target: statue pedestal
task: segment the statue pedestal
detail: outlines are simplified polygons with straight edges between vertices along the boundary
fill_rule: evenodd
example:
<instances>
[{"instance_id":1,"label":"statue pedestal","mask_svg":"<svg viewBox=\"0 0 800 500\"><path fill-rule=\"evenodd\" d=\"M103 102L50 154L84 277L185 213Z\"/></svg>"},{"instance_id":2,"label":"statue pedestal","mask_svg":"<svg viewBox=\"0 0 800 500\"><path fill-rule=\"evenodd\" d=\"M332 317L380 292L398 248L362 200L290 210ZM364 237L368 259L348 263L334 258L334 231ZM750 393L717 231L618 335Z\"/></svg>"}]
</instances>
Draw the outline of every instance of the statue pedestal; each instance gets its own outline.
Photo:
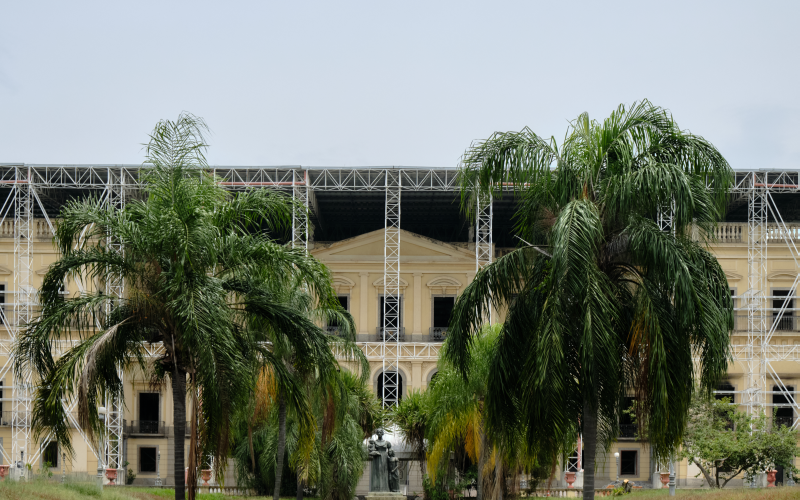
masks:
<instances>
[{"instance_id":1,"label":"statue pedestal","mask_svg":"<svg viewBox=\"0 0 800 500\"><path fill-rule=\"evenodd\" d=\"M406 496L401 493L397 492L370 492L365 496L366 500L406 500Z\"/></svg>"}]
</instances>

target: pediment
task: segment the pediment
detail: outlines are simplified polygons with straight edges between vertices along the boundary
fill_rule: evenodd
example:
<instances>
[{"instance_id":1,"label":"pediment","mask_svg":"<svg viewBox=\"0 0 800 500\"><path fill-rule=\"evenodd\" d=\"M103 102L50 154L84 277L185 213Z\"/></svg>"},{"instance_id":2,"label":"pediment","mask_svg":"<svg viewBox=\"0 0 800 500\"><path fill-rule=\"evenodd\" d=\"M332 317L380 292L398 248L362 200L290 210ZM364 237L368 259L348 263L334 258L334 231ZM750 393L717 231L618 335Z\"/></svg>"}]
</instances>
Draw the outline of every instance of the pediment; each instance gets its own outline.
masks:
<instances>
[{"instance_id":1,"label":"pediment","mask_svg":"<svg viewBox=\"0 0 800 500\"><path fill-rule=\"evenodd\" d=\"M724 271L725 276L728 281L737 281L742 279L743 277L742 275L729 271Z\"/></svg>"},{"instance_id":2,"label":"pediment","mask_svg":"<svg viewBox=\"0 0 800 500\"><path fill-rule=\"evenodd\" d=\"M0 275L11 275L12 273L13 272L9 269L3 266L0 266Z\"/></svg>"},{"instance_id":3,"label":"pediment","mask_svg":"<svg viewBox=\"0 0 800 500\"><path fill-rule=\"evenodd\" d=\"M332 284L337 293L342 293L344 292L349 293L351 289L355 286L355 282L347 277L335 275L332 280Z\"/></svg>"},{"instance_id":4,"label":"pediment","mask_svg":"<svg viewBox=\"0 0 800 500\"><path fill-rule=\"evenodd\" d=\"M796 278L797 274L789 271L777 271L767 275L767 279L773 281L792 281Z\"/></svg>"},{"instance_id":5,"label":"pediment","mask_svg":"<svg viewBox=\"0 0 800 500\"><path fill-rule=\"evenodd\" d=\"M426 286L430 289L432 293L447 294L456 294L462 285L458 280L448 276L440 276L434 278L427 282Z\"/></svg>"},{"instance_id":6,"label":"pediment","mask_svg":"<svg viewBox=\"0 0 800 500\"><path fill-rule=\"evenodd\" d=\"M384 286L384 278L382 277L373 282L373 286L377 288L375 289L383 290ZM399 287L401 290L405 289L408 285L407 281L401 278L399 280Z\"/></svg>"},{"instance_id":7,"label":"pediment","mask_svg":"<svg viewBox=\"0 0 800 500\"><path fill-rule=\"evenodd\" d=\"M474 263L474 253L466 249L407 231L400 230L400 255L401 263L422 262ZM324 262L342 262L353 261L368 262L373 261L381 263L384 259L384 228L332 244L330 246L312 251L313 255Z\"/></svg>"}]
</instances>

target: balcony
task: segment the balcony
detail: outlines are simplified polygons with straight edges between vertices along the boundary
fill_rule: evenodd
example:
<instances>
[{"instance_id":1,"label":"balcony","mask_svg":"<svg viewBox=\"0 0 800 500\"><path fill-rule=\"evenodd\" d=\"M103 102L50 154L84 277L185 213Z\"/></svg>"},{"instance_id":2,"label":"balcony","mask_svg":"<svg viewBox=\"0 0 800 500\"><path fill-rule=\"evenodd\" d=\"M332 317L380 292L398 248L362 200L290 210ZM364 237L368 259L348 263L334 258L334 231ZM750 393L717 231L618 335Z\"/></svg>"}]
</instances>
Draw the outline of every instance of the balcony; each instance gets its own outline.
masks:
<instances>
[{"instance_id":1,"label":"balcony","mask_svg":"<svg viewBox=\"0 0 800 500\"><path fill-rule=\"evenodd\" d=\"M144 420L146 421L139 420L141 421L131 421L126 428L126 433L132 436L162 436L166 434L165 426L163 421L152 421Z\"/></svg>"},{"instance_id":2,"label":"balcony","mask_svg":"<svg viewBox=\"0 0 800 500\"><path fill-rule=\"evenodd\" d=\"M429 337L431 342L443 342L446 338L447 333L448 329L447 327L431 327Z\"/></svg>"},{"instance_id":3,"label":"balcony","mask_svg":"<svg viewBox=\"0 0 800 500\"><path fill-rule=\"evenodd\" d=\"M743 223L720 222L713 231L713 238L715 241L711 244L729 244L746 243L748 240L748 223ZM785 230L783 225L773 224L767 224L766 230L767 234L766 237L768 242L800 241L800 224L786 224Z\"/></svg>"},{"instance_id":4,"label":"balcony","mask_svg":"<svg viewBox=\"0 0 800 500\"><path fill-rule=\"evenodd\" d=\"M635 439L637 432L637 425L633 424L620 424L620 430L619 439Z\"/></svg>"},{"instance_id":5,"label":"balcony","mask_svg":"<svg viewBox=\"0 0 800 500\"><path fill-rule=\"evenodd\" d=\"M385 342L405 342L405 327L395 328L388 328L384 334L384 327L376 327L376 337L370 341Z\"/></svg>"},{"instance_id":6,"label":"balcony","mask_svg":"<svg viewBox=\"0 0 800 500\"><path fill-rule=\"evenodd\" d=\"M796 332L800 330L800 323L797 316L792 315L790 316L786 314L779 320L776 321L776 317L771 314L771 311L766 318L766 327L768 331L773 325L775 322L775 331L780 332ZM742 311L738 311L734 318L734 330L742 332L748 330L749 319L747 314L742 314ZM756 316L756 320L760 320L760 316Z\"/></svg>"}]
</instances>

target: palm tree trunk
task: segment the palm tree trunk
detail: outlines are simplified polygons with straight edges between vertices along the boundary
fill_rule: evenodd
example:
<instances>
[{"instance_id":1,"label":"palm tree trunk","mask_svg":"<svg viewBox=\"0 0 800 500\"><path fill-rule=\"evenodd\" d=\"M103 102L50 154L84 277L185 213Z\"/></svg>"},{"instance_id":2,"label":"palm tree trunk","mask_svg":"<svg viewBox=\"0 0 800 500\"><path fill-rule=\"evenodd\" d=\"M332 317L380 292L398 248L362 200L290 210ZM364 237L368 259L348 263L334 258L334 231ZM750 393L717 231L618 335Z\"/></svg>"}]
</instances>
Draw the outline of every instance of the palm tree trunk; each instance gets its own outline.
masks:
<instances>
[{"instance_id":1,"label":"palm tree trunk","mask_svg":"<svg viewBox=\"0 0 800 500\"><path fill-rule=\"evenodd\" d=\"M198 437L198 431L197 427L198 421L198 403L196 390L193 390L192 399L192 417L190 437L190 446L189 467L187 491L188 500L195 500L196 496L197 482L197 463L198 451L197 447Z\"/></svg>"},{"instance_id":2,"label":"palm tree trunk","mask_svg":"<svg viewBox=\"0 0 800 500\"><path fill-rule=\"evenodd\" d=\"M477 500L483 500L484 486L484 481L483 472L486 462L486 456L488 452L488 440L486 435L485 428L481 427L480 433L481 439L478 461L477 482Z\"/></svg>"},{"instance_id":3,"label":"palm tree trunk","mask_svg":"<svg viewBox=\"0 0 800 500\"><path fill-rule=\"evenodd\" d=\"M174 427L174 466L175 500L185 500L184 462L184 448L186 416L186 372L181 370L176 369L171 379L172 386Z\"/></svg>"},{"instance_id":4,"label":"palm tree trunk","mask_svg":"<svg viewBox=\"0 0 800 500\"><path fill-rule=\"evenodd\" d=\"M595 496L595 470L597 435L597 414L590 400L587 397L584 401L583 414L583 441L582 439L584 456L583 466L584 470L583 500L593 500Z\"/></svg>"},{"instance_id":5,"label":"palm tree trunk","mask_svg":"<svg viewBox=\"0 0 800 500\"><path fill-rule=\"evenodd\" d=\"M303 500L303 496L304 492L303 493L304 482L301 476L302 474L300 470L299 469L297 476L297 481L296 500Z\"/></svg>"},{"instance_id":6,"label":"palm tree trunk","mask_svg":"<svg viewBox=\"0 0 800 500\"><path fill-rule=\"evenodd\" d=\"M275 486L273 496L273 500L279 500L280 496L281 480L284 462L284 455L286 439L286 423L287 405L283 394L279 394L279 432L278 437L275 476Z\"/></svg>"}]
</instances>

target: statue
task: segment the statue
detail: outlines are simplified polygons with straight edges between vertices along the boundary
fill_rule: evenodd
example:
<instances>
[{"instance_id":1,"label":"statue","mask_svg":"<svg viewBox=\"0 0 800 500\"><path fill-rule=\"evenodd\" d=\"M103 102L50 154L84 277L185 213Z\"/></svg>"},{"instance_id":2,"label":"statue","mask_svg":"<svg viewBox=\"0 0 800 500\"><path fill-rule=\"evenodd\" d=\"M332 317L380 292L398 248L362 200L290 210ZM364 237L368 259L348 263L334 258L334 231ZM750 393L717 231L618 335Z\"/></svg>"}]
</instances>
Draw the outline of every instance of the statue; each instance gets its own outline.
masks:
<instances>
[{"instance_id":1,"label":"statue","mask_svg":"<svg viewBox=\"0 0 800 500\"><path fill-rule=\"evenodd\" d=\"M395 455L395 451L390 449L388 452L388 459L389 481L389 485L390 491L395 492L400 492L399 483L399 462Z\"/></svg>"},{"instance_id":2,"label":"statue","mask_svg":"<svg viewBox=\"0 0 800 500\"><path fill-rule=\"evenodd\" d=\"M368 453L371 460L370 492L387 492L391 491L389 487L389 452L391 448L391 443L383 440L384 430L379 428L376 432L378 439L369 441L368 446Z\"/></svg>"}]
</instances>

